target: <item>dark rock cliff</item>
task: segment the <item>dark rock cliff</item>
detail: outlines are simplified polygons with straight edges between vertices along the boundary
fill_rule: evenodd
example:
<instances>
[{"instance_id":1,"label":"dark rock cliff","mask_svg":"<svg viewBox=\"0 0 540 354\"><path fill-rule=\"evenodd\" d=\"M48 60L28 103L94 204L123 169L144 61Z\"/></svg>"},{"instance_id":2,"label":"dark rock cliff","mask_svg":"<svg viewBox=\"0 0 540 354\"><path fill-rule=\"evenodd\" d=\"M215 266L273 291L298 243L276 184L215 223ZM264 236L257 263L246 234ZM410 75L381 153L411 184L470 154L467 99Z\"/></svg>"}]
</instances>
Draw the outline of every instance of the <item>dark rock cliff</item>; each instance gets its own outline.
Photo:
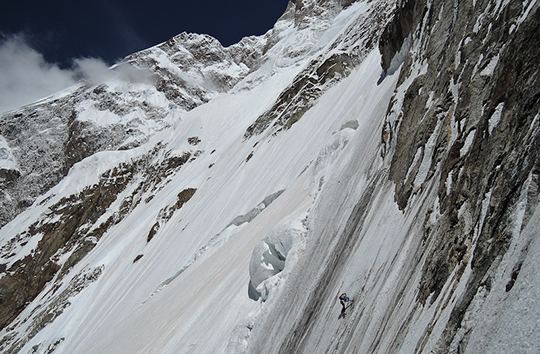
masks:
<instances>
[{"instance_id":1,"label":"dark rock cliff","mask_svg":"<svg viewBox=\"0 0 540 354\"><path fill-rule=\"evenodd\" d=\"M408 82L401 110L394 119L388 120L385 143L393 148L390 177L396 185L395 194L398 205L406 210L412 198L432 183L438 186L438 212L442 216L434 223L429 223L430 215L426 216L423 239L425 256L422 281L419 291L419 301L435 300L455 268L459 276L464 272L468 259L472 257L472 276L467 284L465 294L452 312L443 336L441 349L449 347L475 294L483 287L487 288L502 256L507 250L514 235L513 224L521 195L527 195L525 216L520 227L524 228L538 202L540 128L538 118L540 107L540 49L540 14L538 3L512 1L504 8L491 1L457 2L452 5L443 1L415 1L397 12L389 31L391 40L381 41L384 66L403 40L403 22L409 24L412 17L414 51L406 57L401 74L401 83L412 77L415 64L428 66L425 71ZM428 170L420 171L420 162L427 157ZM463 339L462 348L466 348L466 339Z\"/></svg>"}]
</instances>

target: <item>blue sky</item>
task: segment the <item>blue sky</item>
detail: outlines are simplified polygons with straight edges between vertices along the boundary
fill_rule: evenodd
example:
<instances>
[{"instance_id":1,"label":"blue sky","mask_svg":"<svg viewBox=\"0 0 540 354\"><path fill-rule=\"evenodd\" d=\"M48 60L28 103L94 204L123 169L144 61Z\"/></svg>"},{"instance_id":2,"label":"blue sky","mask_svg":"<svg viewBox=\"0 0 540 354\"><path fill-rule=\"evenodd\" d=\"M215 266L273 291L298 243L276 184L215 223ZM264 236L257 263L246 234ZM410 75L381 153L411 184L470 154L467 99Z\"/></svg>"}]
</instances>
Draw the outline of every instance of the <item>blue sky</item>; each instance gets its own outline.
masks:
<instances>
[{"instance_id":1,"label":"blue sky","mask_svg":"<svg viewBox=\"0 0 540 354\"><path fill-rule=\"evenodd\" d=\"M18 0L16 1L2 1L0 5L0 32L4 38L14 35L23 35L28 45L42 54L47 62L57 63L61 67L70 66L73 58L88 57L98 57L110 64L130 53L157 44L183 31L211 34L226 45L233 44L246 35L265 33L283 12L287 4L288 0L190 0L155 0L151 1L125 0L97 0L88 2L57 0L50 1Z\"/></svg>"}]
</instances>

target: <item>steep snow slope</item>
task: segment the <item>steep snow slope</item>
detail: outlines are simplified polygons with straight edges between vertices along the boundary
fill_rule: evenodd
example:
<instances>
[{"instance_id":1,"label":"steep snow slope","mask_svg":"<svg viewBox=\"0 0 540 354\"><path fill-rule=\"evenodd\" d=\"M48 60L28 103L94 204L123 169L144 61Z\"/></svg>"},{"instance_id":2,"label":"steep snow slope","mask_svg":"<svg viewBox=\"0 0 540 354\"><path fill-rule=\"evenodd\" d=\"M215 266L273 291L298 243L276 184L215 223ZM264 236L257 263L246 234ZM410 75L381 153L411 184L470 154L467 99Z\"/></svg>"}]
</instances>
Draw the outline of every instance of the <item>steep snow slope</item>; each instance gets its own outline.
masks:
<instances>
[{"instance_id":1,"label":"steep snow slope","mask_svg":"<svg viewBox=\"0 0 540 354\"><path fill-rule=\"evenodd\" d=\"M538 61L539 51L528 44L538 42L539 14L537 1L507 2L484 1L450 4L440 1L402 1L380 40L383 67L387 74L399 69L399 80L384 121L379 151L367 150L363 142L357 142L359 160L352 159L335 172L337 176L346 176L337 187L323 189L317 209L312 212L311 241L264 322L254 327L250 349L254 352L307 352L322 351L380 353L396 352L475 353L484 351L533 353L539 350L538 314L533 303L538 301L538 275L531 272L535 259L535 243L538 236L538 177L540 132L538 122L540 82L538 66L526 64ZM345 290L357 300L346 321L338 320L339 308L336 296Z\"/></svg>"},{"instance_id":2,"label":"steep snow slope","mask_svg":"<svg viewBox=\"0 0 540 354\"><path fill-rule=\"evenodd\" d=\"M477 352L486 347L495 352L539 350L538 312L529 308L539 300L535 258L538 244L539 98L538 47L527 44L538 42L538 3L534 1L478 1L449 5L443 1L340 1L296 0L266 36L248 38L226 49L209 36L184 34L125 59L156 74L154 83L113 83L77 87L52 99L2 118L12 127L2 130L5 157L19 170L8 183L31 177L32 166L40 166L39 173L55 170L54 187L38 186L33 204L0 229L0 299L1 349L6 352L112 353L321 352ZM36 151L22 140L42 128L48 117L73 110L83 129L68 130L61 121L45 134L51 157L71 141L63 168L48 170L41 161L25 161L23 151ZM342 320L336 296L346 290L356 302ZM82 152L75 146L95 136L98 142ZM99 137L105 132L116 140L110 145ZM33 127L24 133L17 126L20 121ZM25 189L23 184L4 193Z\"/></svg>"},{"instance_id":3,"label":"steep snow slope","mask_svg":"<svg viewBox=\"0 0 540 354\"><path fill-rule=\"evenodd\" d=\"M325 22L292 4L269 37L273 42L257 66L229 92L215 94L210 101L188 112L173 109L163 117L173 128L146 135L147 141L125 150L99 152L73 165L66 177L1 230L7 273L0 281L11 296L18 294L29 269L44 269L41 279L30 280L30 303L2 309L7 318L9 311L22 310L9 326L3 328L3 348L8 351L53 350L64 352L211 352L242 349L243 324L251 318L248 314L265 306L248 298L250 259L256 244L270 233L295 235L287 266L300 255L307 226L307 215L325 182L324 177L345 151L351 138L364 124L359 116L371 117L371 111L384 112L393 88L391 79L370 94L381 71L374 39L383 29L382 17L392 4L381 2L355 4L342 11L336 10L340 5L331 2L325 10ZM295 96L284 96L283 92L306 89L296 85L307 77L313 77L308 88L315 91L306 116L284 125L287 121L264 122L270 129L260 129L261 135L246 136L249 127L271 112L276 101L296 100ZM89 103L76 118L106 127L118 116L95 109ZM365 62L358 68L328 64L336 55L355 55L356 62ZM133 57L154 58L161 49L157 48ZM266 281L256 291L269 293L275 286ZM361 28L365 36L357 35L356 28ZM301 40L309 42L303 47L297 46ZM129 121L129 114L119 119Z\"/></svg>"}]
</instances>

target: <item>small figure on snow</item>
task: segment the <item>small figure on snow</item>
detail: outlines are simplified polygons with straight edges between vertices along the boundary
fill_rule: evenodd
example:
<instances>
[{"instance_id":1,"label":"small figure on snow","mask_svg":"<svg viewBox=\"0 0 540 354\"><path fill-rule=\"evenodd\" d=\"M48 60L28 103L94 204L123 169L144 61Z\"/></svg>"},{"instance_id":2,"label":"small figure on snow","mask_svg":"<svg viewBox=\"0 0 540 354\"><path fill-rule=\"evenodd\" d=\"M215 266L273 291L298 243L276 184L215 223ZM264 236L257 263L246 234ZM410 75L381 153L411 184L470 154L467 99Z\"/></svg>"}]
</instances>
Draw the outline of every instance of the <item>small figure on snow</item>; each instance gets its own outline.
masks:
<instances>
[{"instance_id":1,"label":"small figure on snow","mask_svg":"<svg viewBox=\"0 0 540 354\"><path fill-rule=\"evenodd\" d=\"M340 318L345 317L345 312L348 307L352 305L353 301L353 299L349 298L346 293L342 293L339 297L340 303L342 307L341 313L339 317ZM348 306L347 303L350 303Z\"/></svg>"}]
</instances>

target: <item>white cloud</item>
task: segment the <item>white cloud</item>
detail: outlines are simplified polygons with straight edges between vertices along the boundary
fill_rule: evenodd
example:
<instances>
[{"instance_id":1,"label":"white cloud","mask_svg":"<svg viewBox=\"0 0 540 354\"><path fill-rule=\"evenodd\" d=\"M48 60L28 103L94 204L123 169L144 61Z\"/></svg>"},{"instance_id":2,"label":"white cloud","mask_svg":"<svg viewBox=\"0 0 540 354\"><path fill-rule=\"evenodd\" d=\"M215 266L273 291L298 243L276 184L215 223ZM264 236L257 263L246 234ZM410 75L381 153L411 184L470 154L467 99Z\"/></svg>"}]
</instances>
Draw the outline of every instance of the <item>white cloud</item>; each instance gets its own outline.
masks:
<instances>
[{"instance_id":1,"label":"white cloud","mask_svg":"<svg viewBox=\"0 0 540 354\"><path fill-rule=\"evenodd\" d=\"M32 102L69 86L75 82L72 72L60 69L57 65L48 63L44 59L42 55L27 45L23 38L19 36L14 36L6 40L0 44L0 112L10 110Z\"/></svg>"},{"instance_id":2,"label":"white cloud","mask_svg":"<svg viewBox=\"0 0 540 354\"><path fill-rule=\"evenodd\" d=\"M94 58L84 58L82 59L75 59L74 62L75 71L79 77L91 84L98 84L113 80L134 83L151 83L153 80L153 74L149 71L136 68L131 65L125 63L121 63L113 67L112 71L102 60Z\"/></svg>"},{"instance_id":3,"label":"white cloud","mask_svg":"<svg viewBox=\"0 0 540 354\"><path fill-rule=\"evenodd\" d=\"M73 60L73 69L61 69L55 64L48 63L41 54L27 44L21 35L10 37L0 43L0 113L15 109L45 97L75 84L80 79L92 85L98 84L113 80L134 83L150 83L154 80L152 73L147 70L139 69L125 63L117 64L112 71L103 60L95 58L85 58Z\"/></svg>"}]
</instances>

